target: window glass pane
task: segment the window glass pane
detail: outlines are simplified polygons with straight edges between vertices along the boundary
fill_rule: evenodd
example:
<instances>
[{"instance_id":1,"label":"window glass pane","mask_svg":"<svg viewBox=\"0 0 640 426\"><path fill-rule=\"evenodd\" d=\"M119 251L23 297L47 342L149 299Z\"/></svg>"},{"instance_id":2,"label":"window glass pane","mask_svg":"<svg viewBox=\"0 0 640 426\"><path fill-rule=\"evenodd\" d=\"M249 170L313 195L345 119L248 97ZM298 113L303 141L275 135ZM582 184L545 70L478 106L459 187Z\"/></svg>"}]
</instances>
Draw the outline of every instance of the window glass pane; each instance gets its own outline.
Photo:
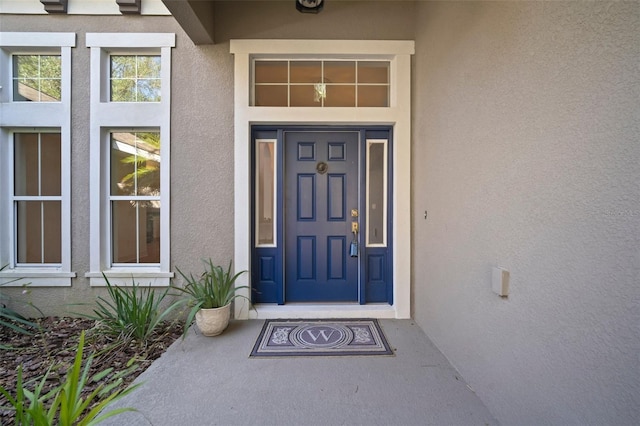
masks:
<instances>
[{"instance_id":1,"label":"window glass pane","mask_svg":"<svg viewBox=\"0 0 640 426\"><path fill-rule=\"evenodd\" d=\"M126 199L121 201L112 201L112 239L113 263L137 263L138 258L137 247L141 225L138 215L138 203Z\"/></svg>"},{"instance_id":2,"label":"window glass pane","mask_svg":"<svg viewBox=\"0 0 640 426\"><path fill-rule=\"evenodd\" d=\"M17 263L61 263L61 201L17 201L16 206L17 252Z\"/></svg>"},{"instance_id":3,"label":"window glass pane","mask_svg":"<svg viewBox=\"0 0 640 426\"><path fill-rule=\"evenodd\" d=\"M320 84L316 85L295 85L290 87L290 107L306 107L321 106L323 97L325 93L324 85Z\"/></svg>"},{"instance_id":4,"label":"window glass pane","mask_svg":"<svg viewBox=\"0 0 640 426\"><path fill-rule=\"evenodd\" d=\"M161 59L159 55L112 55L110 58L110 67L111 91L110 100L116 102L159 102L161 99Z\"/></svg>"},{"instance_id":5,"label":"window glass pane","mask_svg":"<svg viewBox=\"0 0 640 426\"><path fill-rule=\"evenodd\" d=\"M13 94L14 92L14 101L38 101L39 97L38 92L38 82L34 79L30 79L20 78L18 79L14 79Z\"/></svg>"},{"instance_id":6,"label":"window glass pane","mask_svg":"<svg viewBox=\"0 0 640 426\"><path fill-rule=\"evenodd\" d=\"M388 92L389 89L387 85L382 86L358 85L358 107L389 107Z\"/></svg>"},{"instance_id":7,"label":"window glass pane","mask_svg":"<svg viewBox=\"0 0 640 426\"><path fill-rule=\"evenodd\" d=\"M61 100L61 57L58 55L13 55L13 87L14 91L13 100L18 101L51 102Z\"/></svg>"},{"instance_id":8,"label":"window glass pane","mask_svg":"<svg viewBox=\"0 0 640 426\"><path fill-rule=\"evenodd\" d=\"M367 174L368 180L367 185L368 189L367 200L367 244L385 244L386 224L386 214L385 185L385 158L386 144L382 143L370 143L368 151L368 167Z\"/></svg>"},{"instance_id":9,"label":"window glass pane","mask_svg":"<svg viewBox=\"0 0 640 426\"><path fill-rule=\"evenodd\" d=\"M60 101L61 85L61 81L53 79L44 79L40 81L40 91L41 101Z\"/></svg>"},{"instance_id":10,"label":"window glass pane","mask_svg":"<svg viewBox=\"0 0 640 426\"><path fill-rule=\"evenodd\" d=\"M37 133L16 133L14 136L14 194L17 196L36 196L40 195L40 191L39 186L40 182L39 177L39 142Z\"/></svg>"},{"instance_id":11,"label":"window glass pane","mask_svg":"<svg viewBox=\"0 0 640 426\"><path fill-rule=\"evenodd\" d=\"M112 263L160 263L160 201L146 201L138 202L127 200L112 201Z\"/></svg>"},{"instance_id":12,"label":"window glass pane","mask_svg":"<svg viewBox=\"0 0 640 426\"><path fill-rule=\"evenodd\" d=\"M346 85L342 86L326 85L327 94L324 103L324 107L355 107L355 85Z\"/></svg>"},{"instance_id":13,"label":"window glass pane","mask_svg":"<svg viewBox=\"0 0 640 426\"><path fill-rule=\"evenodd\" d=\"M140 208L141 214L145 219L145 223L146 229L141 229L141 237L139 241L140 249L140 263L160 263L160 239L161 235L160 230L160 201L142 202Z\"/></svg>"},{"instance_id":14,"label":"window glass pane","mask_svg":"<svg viewBox=\"0 0 640 426\"><path fill-rule=\"evenodd\" d=\"M322 62L318 61L290 61L290 83L322 83Z\"/></svg>"},{"instance_id":15,"label":"window glass pane","mask_svg":"<svg viewBox=\"0 0 640 426\"><path fill-rule=\"evenodd\" d=\"M49 79L54 79L61 80L61 56L57 55L41 55L40 58L40 78Z\"/></svg>"},{"instance_id":16,"label":"window glass pane","mask_svg":"<svg viewBox=\"0 0 640 426\"><path fill-rule=\"evenodd\" d=\"M288 61L255 61L255 70L254 83L288 83Z\"/></svg>"},{"instance_id":17,"label":"window glass pane","mask_svg":"<svg viewBox=\"0 0 640 426\"><path fill-rule=\"evenodd\" d=\"M61 196L61 135L58 133L44 133L40 134L41 144L41 195L46 196Z\"/></svg>"},{"instance_id":18,"label":"window glass pane","mask_svg":"<svg viewBox=\"0 0 640 426\"><path fill-rule=\"evenodd\" d=\"M135 56L129 56L111 55L111 78L115 79L128 78L135 78L136 62Z\"/></svg>"},{"instance_id":19,"label":"window glass pane","mask_svg":"<svg viewBox=\"0 0 640 426\"><path fill-rule=\"evenodd\" d=\"M274 236L275 220L274 221L275 195L274 189L275 179L275 143L271 141L265 142L259 140L257 148L257 170L256 213L258 232L258 244L275 244Z\"/></svg>"},{"instance_id":20,"label":"window glass pane","mask_svg":"<svg viewBox=\"0 0 640 426\"><path fill-rule=\"evenodd\" d=\"M389 62L373 61L369 62L367 61L358 62L358 84L367 83L389 84Z\"/></svg>"},{"instance_id":21,"label":"window glass pane","mask_svg":"<svg viewBox=\"0 0 640 426\"><path fill-rule=\"evenodd\" d=\"M160 56L137 56L137 71L138 69L137 78L150 78L159 79L161 76L161 60Z\"/></svg>"},{"instance_id":22,"label":"window glass pane","mask_svg":"<svg viewBox=\"0 0 640 426\"><path fill-rule=\"evenodd\" d=\"M14 137L14 195L19 196L61 196L61 139L58 133L45 133L41 134L33 133L16 133Z\"/></svg>"},{"instance_id":23,"label":"window glass pane","mask_svg":"<svg viewBox=\"0 0 640 426\"><path fill-rule=\"evenodd\" d=\"M354 61L326 61L324 64L324 83L355 83L356 66Z\"/></svg>"},{"instance_id":24,"label":"window glass pane","mask_svg":"<svg viewBox=\"0 0 640 426\"><path fill-rule=\"evenodd\" d=\"M43 210L43 218L44 230L43 234L44 242L44 263L60 263L61 261L62 233L61 235L61 201L47 201L42 202Z\"/></svg>"},{"instance_id":25,"label":"window glass pane","mask_svg":"<svg viewBox=\"0 0 640 426\"><path fill-rule=\"evenodd\" d=\"M254 106L288 106L288 87L284 85L257 85L255 88L255 99Z\"/></svg>"},{"instance_id":26,"label":"window glass pane","mask_svg":"<svg viewBox=\"0 0 640 426\"><path fill-rule=\"evenodd\" d=\"M113 132L111 136L111 151L110 166L111 174L110 179L111 195L133 195L160 196L160 136L158 132Z\"/></svg>"},{"instance_id":27,"label":"window glass pane","mask_svg":"<svg viewBox=\"0 0 640 426\"><path fill-rule=\"evenodd\" d=\"M42 206L40 201L18 201L16 210L17 240L17 259L18 263L42 263Z\"/></svg>"},{"instance_id":28,"label":"window glass pane","mask_svg":"<svg viewBox=\"0 0 640 426\"><path fill-rule=\"evenodd\" d=\"M116 102L135 102L136 98L136 81L133 79L125 80L127 79L113 79L111 87L111 101Z\"/></svg>"},{"instance_id":29,"label":"window glass pane","mask_svg":"<svg viewBox=\"0 0 640 426\"><path fill-rule=\"evenodd\" d=\"M139 102L159 102L161 99L161 79L141 79L137 81L137 93Z\"/></svg>"},{"instance_id":30,"label":"window glass pane","mask_svg":"<svg viewBox=\"0 0 640 426\"><path fill-rule=\"evenodd\" d=\"M13 63L14 77L21 78L32 78L37 79L40 73L39 68L39 55L15 55Z\"/></svg>"}]
</instances>

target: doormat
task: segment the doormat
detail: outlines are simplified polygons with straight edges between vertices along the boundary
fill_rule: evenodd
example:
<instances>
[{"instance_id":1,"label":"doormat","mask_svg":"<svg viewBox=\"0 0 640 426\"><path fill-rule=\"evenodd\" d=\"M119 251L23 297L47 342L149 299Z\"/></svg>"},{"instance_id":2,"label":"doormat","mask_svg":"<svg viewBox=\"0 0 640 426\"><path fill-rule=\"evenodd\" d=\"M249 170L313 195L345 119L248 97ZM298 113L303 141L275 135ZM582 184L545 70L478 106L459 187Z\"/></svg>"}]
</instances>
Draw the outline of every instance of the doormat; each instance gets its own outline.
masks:
<instances>
[{"instance_id":1,"label":"doormat","mask_svg":"<svg viewBox=\"0 0 640 426\"><path fill-rule=\"evenodd\" d=\"M319 356L343 356L394 355L377 320L373 319L322 319L320 320L266 320L252 351L250 357Z\"/></svg>"}]
</instances>

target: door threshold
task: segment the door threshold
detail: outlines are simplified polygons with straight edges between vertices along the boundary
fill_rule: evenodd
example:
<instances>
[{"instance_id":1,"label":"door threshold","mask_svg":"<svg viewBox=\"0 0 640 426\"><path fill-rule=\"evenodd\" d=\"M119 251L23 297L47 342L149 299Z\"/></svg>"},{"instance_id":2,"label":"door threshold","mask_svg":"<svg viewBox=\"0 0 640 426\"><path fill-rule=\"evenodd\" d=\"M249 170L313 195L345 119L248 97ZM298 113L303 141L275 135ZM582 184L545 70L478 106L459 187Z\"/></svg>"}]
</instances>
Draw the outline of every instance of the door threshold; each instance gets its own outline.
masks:
<instances>
[{"instance_id":1,"label":"door threshold","mask_svg":"<svg viewBox=\"0 0 640 426\"><path fill-rule=\"evenodd\" d=\"M397 318L397 313L395 307L387 304L374 304L370 305L348 304L305 304L289 304L285 305L263 304L256 304L249 314L249 319L315 319L338 318L365 318L388 319Z\"/></svg>"}]
</instances>

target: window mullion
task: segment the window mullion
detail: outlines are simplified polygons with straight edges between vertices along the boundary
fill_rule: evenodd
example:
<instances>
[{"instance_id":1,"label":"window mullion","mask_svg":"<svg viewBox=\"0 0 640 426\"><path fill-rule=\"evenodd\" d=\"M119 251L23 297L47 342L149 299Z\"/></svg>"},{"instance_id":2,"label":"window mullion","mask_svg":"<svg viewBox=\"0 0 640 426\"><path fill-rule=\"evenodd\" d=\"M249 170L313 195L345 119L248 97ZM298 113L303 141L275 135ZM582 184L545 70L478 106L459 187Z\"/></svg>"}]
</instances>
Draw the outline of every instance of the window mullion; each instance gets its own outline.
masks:
<instances>
[{"instance_id":1,"label":"window mullion","mask_svg":"<svg viewBox=\"0 0 640 426\"><path fill-rule=\"evenodd\" d=\"M40 221L41 223L40 228L41 234L40 238L41 252L41 262L39 263L45 263L45 256L44 249L45 245L44 238L45 233L44 212L44 202L40 200Z\"/></svg>"},{"instance_id":2,"label":"window mullion","mask_svg":"<svg viewBox=\"0 0 640 426\"><path fill-rule=\"evenodd\" d=\"M140 224L140 220L139 213L140 215L139 206L139 202L135 202L136 216L136 223L135 227L136 235L136 263L140 264L140 230L139 228Z\"/></svg>"},{"instance_id":3,"label":"window mullion","mask_svg":"<svg viewBox=\"0 0 640 426\"><path fill-rule=\"evenodd\" d=\"M38 169L37 173L38 185L38 196L41 197L42 195L42 136L39 132L38 135Z\"/></svg>"}]
</instances>

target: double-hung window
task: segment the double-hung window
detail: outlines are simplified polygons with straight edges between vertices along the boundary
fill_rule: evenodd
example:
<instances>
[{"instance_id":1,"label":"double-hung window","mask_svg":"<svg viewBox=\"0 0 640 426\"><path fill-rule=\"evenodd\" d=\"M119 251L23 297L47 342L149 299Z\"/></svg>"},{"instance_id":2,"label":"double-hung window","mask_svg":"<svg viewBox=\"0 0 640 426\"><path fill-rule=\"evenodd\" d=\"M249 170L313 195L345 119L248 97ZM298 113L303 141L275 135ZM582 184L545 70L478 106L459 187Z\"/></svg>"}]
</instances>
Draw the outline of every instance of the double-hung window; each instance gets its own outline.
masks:
<instances>
[{"instance_id":1,"label":"double-hung window","mask_svg":"<svg viewBox=\"0 0 640 426\"><path fill-rule=\"evenodd\" d=\"M105 285L104 274L112 284L125 285L137 284L155 286L166 286L173 275L169 266L169 209L170 97L171 49L175 44L175 33L116 33L87 33L87 45L91 50L90 211L90 270L87 274L92 285Z\"/></svg>"},{"instance_id":2,"label":"double-hung window","mask_svg":"<svg viewBox=\"0 0 640 426\"><path fill-rule=\"evenodd\" d=\"M6 32L0 34L0 100L0 268L0 284L9 285L54 286L69 286L75 274L71 270L70 204L71 92L71 50L75 45L75 33L30 33Z\"/></svg>"}]
</instances>

